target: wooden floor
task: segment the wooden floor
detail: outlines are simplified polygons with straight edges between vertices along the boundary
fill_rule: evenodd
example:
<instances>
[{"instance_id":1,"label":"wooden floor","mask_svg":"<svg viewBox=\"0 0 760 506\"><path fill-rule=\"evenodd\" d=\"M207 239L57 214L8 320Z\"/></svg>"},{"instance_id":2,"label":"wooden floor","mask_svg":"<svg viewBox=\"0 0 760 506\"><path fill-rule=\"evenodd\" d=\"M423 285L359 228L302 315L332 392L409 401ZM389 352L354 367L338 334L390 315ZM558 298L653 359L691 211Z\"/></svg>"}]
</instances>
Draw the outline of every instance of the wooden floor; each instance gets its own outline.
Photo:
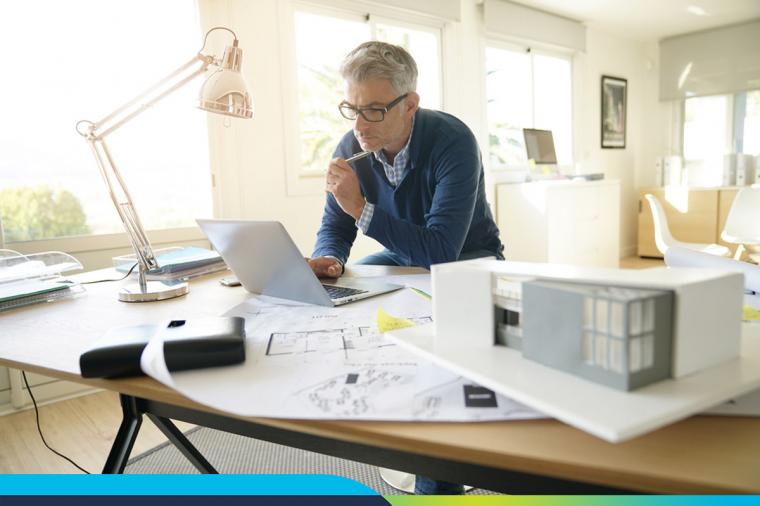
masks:
<instances>
[{"instance_id":1,"label":"wooden floor","mask_svg":"<svg viewBox=\"0 0 760 506\"><path fill-rule=\"evenodd\" d=\"M118 429L121 418L121 410L117 394L110 392L99 392L55 403L40 407L40 422L43 433L49 445L73 460L90 472L100 473ZM34 410L28 410L0 417L0 473L80 473L77 469L45 448L36 429ZM131 456L137 455L167 440L146 417L143 423ZM176 423L183 432L193 426L188 424Z\"/></svg>"},{"instance_id":2,"label":"wooden floor","mask_svg":"<svg viewBox=\"0 0 760 506\"><path fill-rule=\"evenodd\" d=\"M638 269L658 267L662 267L665 265L663 259L651 258L632 257L628 257L620 260L619 267L623 269Z\"/></svg>"},{"instance_id":3,"label":"wooden floor","mask_svg":"<svg viewBox=\"0 0 760 506\"><path fill-rule=\"evenodd\" d=\"M121 418L121 411L116 393L101 392L47 405L40 408L41 427L48 442L55 449L71 458L90 472L100 472L118 428ZM33 409L0 417L0 473L79 473L77 469L45 448L37 432ZM167 440L146 417L131 455L137 455ZM665 265L661 259L621 258L620 267L634 269L655 267ZM193 426L179 423L178 427L184 431Z\"/></svg>"}]
</instances>

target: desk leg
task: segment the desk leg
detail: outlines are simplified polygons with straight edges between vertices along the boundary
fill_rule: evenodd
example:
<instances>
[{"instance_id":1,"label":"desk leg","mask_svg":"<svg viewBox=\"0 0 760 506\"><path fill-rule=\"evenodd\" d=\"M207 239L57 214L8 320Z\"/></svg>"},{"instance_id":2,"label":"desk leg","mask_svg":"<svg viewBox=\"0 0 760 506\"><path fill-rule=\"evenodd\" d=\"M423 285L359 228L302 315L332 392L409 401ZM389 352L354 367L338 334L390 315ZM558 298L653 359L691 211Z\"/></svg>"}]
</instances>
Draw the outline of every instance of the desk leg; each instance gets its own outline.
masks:
<instances>
[{"instance_id":1,"label":"desk leg","mask_svg":"<svg viewBox=\"0 0 760 506\"><path fill-rule=\"evenodd\" d=\"M204 457L175 425L167 418L161 417L148 413L147 416L161 431L170 441L193 465L197 469L202 473L209 474L218 474L218 472Z\"/></svg>"},{"instance_id":2,"label":"desk leg","mask_svg":"<svg viewBox=\"0 0 760 506\"><path fill-rule=\"evenodd\" d=\"M136 398L122 394L120 394L120 399L123 415L123 419L102 472L104 474L122 474L138 434L142 421L142 413L138 407Z\"/></svg>"}]
</instances>

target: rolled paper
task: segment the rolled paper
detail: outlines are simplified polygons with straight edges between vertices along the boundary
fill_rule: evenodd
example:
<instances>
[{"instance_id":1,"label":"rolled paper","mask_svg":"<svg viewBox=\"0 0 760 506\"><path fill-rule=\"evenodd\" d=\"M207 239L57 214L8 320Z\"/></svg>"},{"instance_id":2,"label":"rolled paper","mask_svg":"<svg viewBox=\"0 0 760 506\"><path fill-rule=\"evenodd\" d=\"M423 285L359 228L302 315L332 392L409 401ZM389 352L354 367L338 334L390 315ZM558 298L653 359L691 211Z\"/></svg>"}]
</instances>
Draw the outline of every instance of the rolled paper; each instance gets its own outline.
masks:
<instances>
[{"instance_id":1,"label":"rolled paper","mask_svg":"<svg viewBox=\"0 0 760 506\"><path fill-rule=\"evenodd\" d=\"M760 266L750 263L717 256L681 247L669 247L665 254L665 264L669 267L681 267L706 268L737 272L744 274L744 282L745 290L756 293L760 293Z\"/></svg>"}]
</instances>

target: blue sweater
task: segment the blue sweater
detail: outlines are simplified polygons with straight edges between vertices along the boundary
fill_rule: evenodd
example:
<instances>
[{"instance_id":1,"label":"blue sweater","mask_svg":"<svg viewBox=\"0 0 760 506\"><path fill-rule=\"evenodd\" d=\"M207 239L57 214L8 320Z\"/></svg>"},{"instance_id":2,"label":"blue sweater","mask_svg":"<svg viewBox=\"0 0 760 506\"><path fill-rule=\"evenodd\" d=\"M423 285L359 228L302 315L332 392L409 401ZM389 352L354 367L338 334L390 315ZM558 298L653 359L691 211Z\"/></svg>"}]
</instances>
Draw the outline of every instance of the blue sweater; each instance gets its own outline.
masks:
<instances>
[{"instance_id":1,"label":"blue sweater","mask_svg":"<svg viewBox=\"0 0 760 506\"><path fill-rule=\"evenodd\" d=\"M404 259L405 265L429 268L433 264L454 261L465 252L487 251L499 257L503 249L497 228L485 198L484 172L476 139L467 126L455 117L439 111L419 109L416 113L409 151L409 163L402 180L395 189L388 181L381 162L370 156L353 163L362 192L368 202L375 204L374 214L366 234ZM332 255L345 263L357 232L354 218L341 209L332 195L328 193L321 226L318 232L313 257ZM333 157L347 158L361 149L351 130L340 140Z\"/></svg>"}]
</instances>

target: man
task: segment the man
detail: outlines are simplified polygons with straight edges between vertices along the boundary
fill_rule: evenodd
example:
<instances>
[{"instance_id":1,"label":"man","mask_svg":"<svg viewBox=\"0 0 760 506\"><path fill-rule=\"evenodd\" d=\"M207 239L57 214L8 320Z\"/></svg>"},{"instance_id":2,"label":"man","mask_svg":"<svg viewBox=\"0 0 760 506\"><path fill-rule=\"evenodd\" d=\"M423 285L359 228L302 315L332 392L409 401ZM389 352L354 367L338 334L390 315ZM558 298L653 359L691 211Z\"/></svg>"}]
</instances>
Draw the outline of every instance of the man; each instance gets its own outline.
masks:
<instances>
[{"instance_id":1,"label":"man","mask_svg":"<svg viewBox=\"0 0 760 506\"><path fill-rule=\"evenodd\" d=\"M466 125L450 114L418 108L420 96L416 93L417 67L413 59L403 48L381 42L364 42L345 57L340 70L346 84L345 99L339 106L341 114L354 122L353 130L347 133L338 144L326 175L327 199L315 249L309 263L318 276L340 276L358 229L384 246L385 250L363 259L358 263L369 264L429 267L433 264L489 256L503 257L499 233L485 198L484 173L476 140ZM364 150L374 154L349 164L345 160Z\"/></svg>"},{"instance_id":2,"label":"man","mask_svg":"<svg viewBox=\"0 0 760 506\"><path fill-rule=\"evenodd\" d=\"M364 42L345 57L340 70L346 84L345 99L339 106L340 114L354 122L353 129L342 138L336 149L326 175L327 199L315 249L309 263L319 277L336 277L342 274L358 229L384 246L385 250L360 260L361 264L416 266L428 268L433 264L489 256L503 259L499 233L485 198L484 173L476 140L467 126L450 114L418 108L420 97L416 92L417 66L413 59L403 48L380 42ZM419 494L463 494L462 485L417 476L415 490ZM345 159L362 152L373 154L350 164Z\"/></svg>"}]
</instances>

